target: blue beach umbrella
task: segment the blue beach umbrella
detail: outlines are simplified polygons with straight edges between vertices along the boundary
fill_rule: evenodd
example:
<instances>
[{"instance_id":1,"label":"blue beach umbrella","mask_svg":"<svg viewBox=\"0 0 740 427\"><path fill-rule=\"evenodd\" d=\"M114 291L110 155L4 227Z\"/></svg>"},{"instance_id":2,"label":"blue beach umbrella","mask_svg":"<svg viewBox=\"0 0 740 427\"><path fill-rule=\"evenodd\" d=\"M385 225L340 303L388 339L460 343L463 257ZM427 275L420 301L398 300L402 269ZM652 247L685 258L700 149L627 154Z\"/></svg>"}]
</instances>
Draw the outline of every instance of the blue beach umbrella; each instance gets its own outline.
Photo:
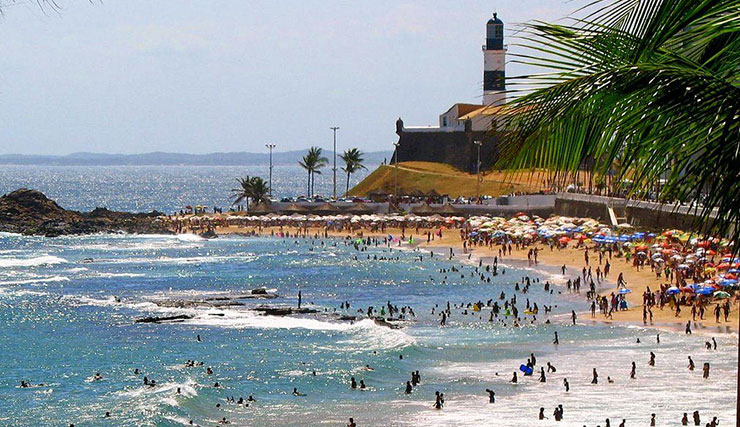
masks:
<instances>
[{"instance_id":1,"label":"blue beach umbrella","mask_svg":"<svg viewBox=\"0 0 740 427\"><path fill-rule=\"evenodd\" d=\"M704 287L697 290L696 291L697 294L704 295L711 295L714 293L714 289L710 287Z\"/></svg>"},{"instance_id":2,"label":"blue beach umbrella","mask_svg":"<svg viewBox=\"0 0 740 427\"><path fill-rule=\"evenodd\" d=\"M667 289L666 292L668 295L674 295L680 293L680 291L678 288L674 287L671 287Z\"/></svg>"},{"instance_id":3,"label":"blue beach umbrella","mask_svg":"<svg viewBox=\"0 0 740 427\"><path fill-rule=\"evenodd\" d=\"M622 288L616 293L621 294L627 294L633 292L630 289L626 288Z\"/></svg>"}]
</instances>

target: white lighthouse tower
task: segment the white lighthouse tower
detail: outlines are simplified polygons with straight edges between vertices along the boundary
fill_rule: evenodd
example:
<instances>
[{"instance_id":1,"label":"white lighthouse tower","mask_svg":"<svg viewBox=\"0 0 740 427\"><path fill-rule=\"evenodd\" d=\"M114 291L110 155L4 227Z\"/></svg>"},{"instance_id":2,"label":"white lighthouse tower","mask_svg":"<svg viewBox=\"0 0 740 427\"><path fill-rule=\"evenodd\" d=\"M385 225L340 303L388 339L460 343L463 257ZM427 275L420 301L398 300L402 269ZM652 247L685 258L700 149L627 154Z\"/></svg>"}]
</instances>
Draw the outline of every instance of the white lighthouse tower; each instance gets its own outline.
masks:
<instances>
[{"instance_id":1,"label":"white lighthouse tower","mask_svg":"<svg viewBox=\"0 0 740 427\"><path fill-rule=\"evenodd\" d=\"M486 44L482 46L484 57L483 101L486 106L491 105L502 105L506 102L505 83L505 64L506 48L504 45L504 25L495 12L492 18L487 22L486 33Z\"/></svg>"}]
</instances>

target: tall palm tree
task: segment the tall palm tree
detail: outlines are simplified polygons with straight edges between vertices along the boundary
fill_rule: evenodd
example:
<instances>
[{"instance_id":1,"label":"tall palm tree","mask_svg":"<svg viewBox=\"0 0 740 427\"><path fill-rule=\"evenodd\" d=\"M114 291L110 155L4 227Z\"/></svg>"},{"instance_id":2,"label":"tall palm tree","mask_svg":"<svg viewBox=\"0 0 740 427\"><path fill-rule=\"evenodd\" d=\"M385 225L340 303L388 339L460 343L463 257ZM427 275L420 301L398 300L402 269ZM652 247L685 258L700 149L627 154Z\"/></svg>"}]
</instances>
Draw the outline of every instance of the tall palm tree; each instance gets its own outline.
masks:
<instances>
[{"instance_id":1,"label":"tall palm tree","mask_svg":"<svg viewBox=\"0 0 740 427\"><path fill-rule=\"evenodd\" d=\"M603 181L617 162L616 182L632 181L630 193L639 196L653 188L660 179L666 179L661 201L696 203L700 218L695 224L701 232L729 233L737 249L740 245L740 14L737 0L591 0L569 20L558 24L536 22L524 25L521 34L523 52L514 60L536 67L545 67L545 72L515 77L509 80L515 99L509 103L509 113L502 129L505 142L499 164L523 168L538 167L553 170L558 181L565 182L585 167Z\"/></svg>"},{"instance_id":2,"label":"tall palm tree","mask_svg":"<svg viewBox=\"0 0 740 427\"><path fill-rule=\"evenodd\" d=\"M362 169L366 169L363 163L364 161L363 154L359 149L355 148L351 148L339 156L341 160L345 162L345 166L341 168L347 175L346 189L345 196L349 191L350 180L351 174L355 173Z\"/></svg>"},{"instance_id":3,"label":"tall palm tree","mask_svg":"<svg viewBox=\"0 0 740 427\"><path fill-rule=\"evenodd\" d=\"M311 183L312 171L314 166L314 162L310 155L310 151L309 154L303 156L302 160L298 162L301 167L307 171L307 188L306 197L310 199L311 191Z\"/></svg>"},{"instance_id":4,"label":"tall palm tree","mask_svg":"<svg viewBox=\"0 0 740 427\"><path fill-rule=\"evenodd\" d=\"M322 155L322 148L312 146L308 152L308 156L311 158L313 167L310 173L311 175L311 195L313 195L315 190L315 175L319 174L320 176L321 172L320 169L324 167L328 164L328 159Z\"/></svg>"},{"instance_id":5,"label":"tall palm tree","mask_svg":"<svg viewBox=\"0 0 740 427\"><path fill-rule=\"evenodd\" d=\"M237 178L240 188L232 189L233 206L242 202L246 202L247 210L249 209L249 200L257 204L264 203L268 201L267 195L269 194L269 186L265 180L260 177L250 177L248 176L244 178Z\"/></svg>"}]
</instances>

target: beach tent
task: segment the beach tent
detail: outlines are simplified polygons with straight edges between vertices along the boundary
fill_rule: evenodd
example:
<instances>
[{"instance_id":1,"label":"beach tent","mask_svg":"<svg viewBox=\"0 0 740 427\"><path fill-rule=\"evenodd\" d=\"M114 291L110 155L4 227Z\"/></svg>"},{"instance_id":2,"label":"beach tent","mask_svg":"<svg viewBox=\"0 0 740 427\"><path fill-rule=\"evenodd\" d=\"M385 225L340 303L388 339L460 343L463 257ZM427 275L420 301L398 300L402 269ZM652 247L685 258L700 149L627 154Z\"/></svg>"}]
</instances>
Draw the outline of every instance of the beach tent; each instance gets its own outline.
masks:
<instances>
[{"instance_id":1,"label":"beach tent","mask_svg":"<svg viewBox=\"0 0 740 427\"><path fill-rule=\"evenodd\" d=\"M446 216L455 215L459 215L461 211L450 204L448 203L436 209L436 213Z\"/></svg>"},{"instance_id":2,"label":"beach tent","mask_svg":"<svg viewBox=\"0 0 740 427\"><path fill-rule=\"evenodd\" d=\"M258 215L263 215L275 212L271 205L272 204L266 204L262 204L252 205L249 210L248 212L251 214Z\"/></svg>"},{"instance_id":3,"label":"beach tent","mask_svg":"<svg viewBox=\"0 0 740 427\"><path fill-rule=\"evenodd\" d=\"M432 207L425 203L424 203L419 206L412 208L411 211L413 214L423 216L428 216L432 215L436 212L435 211Z\"/></svg>"},{"instance_id":4,"label":"beach tent","mask_svg":"<svg viewBox=\"0 0 740 427\"><path fill-rule=\"evenodd\" d=\"M308 213L309 209L305 206L299 205L296 203L290 203L288 206L280 210L282 213L289 214L295 214L293 213L303 214Z\"/></svg>"},{"instance_id":5,"label":"beach tent","mask_svg":"<svg viewBox=\"0 0 740 427\"><path fill-rule=\"evenodd\" d=\"M363 203L359 202L361 203L356 203L343 211L347 212L345 213L349 213L355 215L364 215L369 214L373 212L373 210Z\"/></svg>"},{"instance_id":6,"label":"beach tent","mask_svg":"<svg viewBox=\"0 0 740 427\"><path fill-rule=\"evenodd\" d=\"M336 214L340 212L340 209L334 205L328 202L325 202L325 203L317 207L312 210L312 213L318 215L327 215Z\"/></svg>"}]
</instances>

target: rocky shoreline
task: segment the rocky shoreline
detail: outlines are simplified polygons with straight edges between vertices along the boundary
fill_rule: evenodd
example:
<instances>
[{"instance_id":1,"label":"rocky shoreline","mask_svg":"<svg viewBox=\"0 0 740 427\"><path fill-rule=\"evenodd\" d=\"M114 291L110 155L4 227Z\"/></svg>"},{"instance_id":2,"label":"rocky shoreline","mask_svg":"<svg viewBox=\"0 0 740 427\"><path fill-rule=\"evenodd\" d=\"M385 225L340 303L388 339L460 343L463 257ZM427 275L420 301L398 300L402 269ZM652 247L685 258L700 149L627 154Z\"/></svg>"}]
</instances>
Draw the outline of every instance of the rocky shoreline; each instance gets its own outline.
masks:
<instances>
[{"instance_id":1,"label":"rocky shoreline","mask_svg":"<svg viewBox=\"0 0 740 427\"><path fill-rule=\"evenodd\" d=\"M97 208L90 212L81 212L65 209L39 191L26 189L20 189L0 197L0 232L4 232L51 237L86 234L103 233L158 234L173 234L159 218L165 214L154 211L150 213L135 213L111 211L105 208Z\"/></svg>"}]
</instances>

